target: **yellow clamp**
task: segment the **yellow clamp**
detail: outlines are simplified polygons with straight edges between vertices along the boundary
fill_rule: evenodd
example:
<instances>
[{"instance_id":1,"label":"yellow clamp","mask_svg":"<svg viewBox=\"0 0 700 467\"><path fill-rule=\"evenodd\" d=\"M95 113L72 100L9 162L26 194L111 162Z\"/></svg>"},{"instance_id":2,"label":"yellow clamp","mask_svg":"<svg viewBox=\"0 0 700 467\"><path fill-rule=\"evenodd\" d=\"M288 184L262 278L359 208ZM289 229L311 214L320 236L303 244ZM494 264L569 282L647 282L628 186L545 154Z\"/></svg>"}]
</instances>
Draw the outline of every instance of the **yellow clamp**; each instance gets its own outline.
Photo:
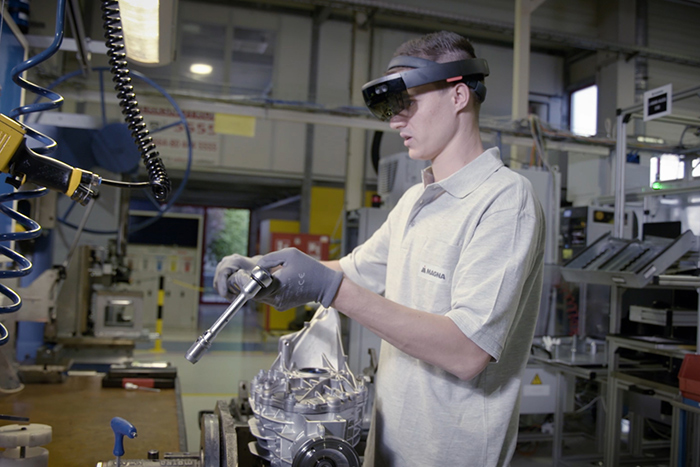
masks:
<instances>
[{"instance_id":1,"label":"yellow clamp","mask_svg":"<svg viewBox=\"0 0 700 467\"><path fill-rule=\"evenodd\" d=\"M21 144L26 133L25 129L16 121L0 113L0 171L8 173L9 169L9 164L12 158Z\"/></svg>"}]
</instances>

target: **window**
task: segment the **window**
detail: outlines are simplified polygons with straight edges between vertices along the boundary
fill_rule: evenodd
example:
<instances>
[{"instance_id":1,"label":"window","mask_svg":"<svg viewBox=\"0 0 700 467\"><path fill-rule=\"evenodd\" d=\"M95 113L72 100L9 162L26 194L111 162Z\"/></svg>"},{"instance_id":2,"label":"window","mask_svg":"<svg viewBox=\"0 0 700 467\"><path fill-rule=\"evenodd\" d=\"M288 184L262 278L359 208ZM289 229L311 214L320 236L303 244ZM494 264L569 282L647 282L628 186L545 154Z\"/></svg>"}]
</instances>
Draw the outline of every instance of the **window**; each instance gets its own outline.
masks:
<instances>
[{"instance_id":1,"label":"window","mask_svg":"<svg viewBox=\"0 0 700 467\"><path fill-rule=\"evenodd\" d=\"M585 136L591 136L597 134L597 107L598 89L596 84L576 91L571 94L571 131L575 134Z\"/></svg>"},{"instance_id":2,"label":"window","mask_svg":"<svg viewBox=\"0 0 700 467\"><path fill-rule=\"evenodd\" d=\"M685 175L685 165L684 160L681 156L674 154L661 154L663 155L652 157L650 160L650 185L653 186L655 182L659 182L666 181L683 179Z\"/></svg>"},{"instance_id":3,"label":"window","mask_svg":"<svg viewBox=\"0 0 700 467\"><path fill-rule=\"evenodd\" d=\"M246 256L248 255L248 239L250 224L250 211L242 209L233 209L206 207L205 237L205 248L202 266L204 291L200 299L202 303L212 303L225 302L226 300L219 296L217 292L213 287L213 280L215 275L216 267L223 257L236 253Z\"/></svg>"},{"instance_id":4,"label":"window","mask_svg":"<svg viewBox=\"0 0 700 467\"><path fill-rule=\"evenodd\" d=\"M266 97L272 92L273 65L274 59L275 32L271 30L254 29L235 27L234 32L230 69L230 93Z\"/></svg>"}]
</instances>

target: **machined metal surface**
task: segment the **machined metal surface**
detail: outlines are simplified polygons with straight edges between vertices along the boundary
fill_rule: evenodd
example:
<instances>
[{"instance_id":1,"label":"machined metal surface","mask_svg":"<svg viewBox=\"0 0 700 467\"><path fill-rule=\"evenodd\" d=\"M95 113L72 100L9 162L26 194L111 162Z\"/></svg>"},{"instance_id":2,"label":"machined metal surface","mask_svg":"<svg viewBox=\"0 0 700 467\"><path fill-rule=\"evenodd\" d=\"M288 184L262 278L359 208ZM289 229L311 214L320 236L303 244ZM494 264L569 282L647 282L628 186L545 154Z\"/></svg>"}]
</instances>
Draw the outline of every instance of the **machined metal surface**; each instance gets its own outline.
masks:
<instances>
[{"instance_id":1,"label":"machined metal surface","mask_svg":"<svg viewBox=\"0 0 700 467\"><path fill-rule=\"evenodd\" d=\"M314 317L301 331L282 337L279 344L280 354L268 372L263 370L252 380L250 402L255 417L249 420L250 431L258 441L249 445L254 454L267 460L272 467L303 466L355 466L354 448L360 440L362 420L368 392L363 380L355 378L347 364L347 358L343 351L340 334L340 320L337 310L330 308L319 308ZM323 457L315 458L318 451L326 452Z\"/></svg>"},{"instance_id":2,"label":"machined metal surface","mask_svg":"<svg viewBox=\"0 0 700 467\"><path fill-rule=\"evenodd\" d=\"M202 334L186 353L185 358L192 363L196 363L210 347L220 332L239 310L263 288L269 286L272 282L272 276L268 272L261 268L256 266L251 273L250 281L247 283L229 306L209 329Z\"/></svg>"},{"instance_id":3,"label":"machined metal surface","mask_svg":"<svg viewBox=\"0 0 700 467\"><path fill-rule=\"evenodd\" d=\"M331 437L325 438L309 439L298 451L293 460L292 467L360 467L361 463L359 457L353 448L344 440Z\"/></svg>"},{"instance_id":4,"label":"machined metal surface","mask_svg":"<svg viewBox=\"0 0 700 467\"><path fill-rule=\"evenodd\" d=\"M676 239L655 238L643 241L618 238L607 235L600 238L564 266L561 270L563 278L570 282L577 282L638 288L644 287L696 245L696 236L689 230Z\"/></svg>"},{"instance_id":5,"label":"machined metal surface","mask_svg":"<svg viewBox=\"0 0 700 467\"><path fill-rule=\"evenodd\" d=\"M630 305L630 321L664 326L669 323L676 327L680 326L685 327L694 327L698 325L699 313L695 310L683 310L657 309L649 307ZM668 320L670 314L671 321Z\"/></svg>"},{"instance_id":6,"label":"machined metal surface","mask_svg":"<svg viewBox=\"0 0 700 467\"><path fill-rule=\"evenodd\" d=\"M220 456L220 430L219 417L215 414L211 413L202 415L200 422L201 434L200 443L202 451L202 457L204 461L204 467L220 467L221 463Z\"/></svg>"}]
</instances>

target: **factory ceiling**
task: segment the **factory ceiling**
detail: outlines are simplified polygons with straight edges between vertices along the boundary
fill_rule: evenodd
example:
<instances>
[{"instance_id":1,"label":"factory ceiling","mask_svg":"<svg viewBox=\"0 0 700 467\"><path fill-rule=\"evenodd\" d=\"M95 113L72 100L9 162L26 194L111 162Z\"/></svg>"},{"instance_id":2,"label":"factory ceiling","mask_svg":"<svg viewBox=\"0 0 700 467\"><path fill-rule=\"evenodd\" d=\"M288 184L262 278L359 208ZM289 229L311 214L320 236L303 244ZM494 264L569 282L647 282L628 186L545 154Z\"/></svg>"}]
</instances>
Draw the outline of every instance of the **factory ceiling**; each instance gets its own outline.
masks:
<instances>
[{"instance_id":1,"label":"factory ceiling","mask_svg":"<svg viewBox=\"0 0 700 467\"><path fill-rule=\"evenodd\" d=\"M312 16L321 14L322 18L352 21L356 13L361 13L365 19L363 26L384 27L421 33L447 28L482 42L512 46L514 33L513 21L502 21L480 18L466 14L457 14L450 12L443 12L429 8L404 5L398 2L371 0L206 0L208 3ZM579 59L589 53L604 51L619 53L631 58L646 58L696 67L700 67L700 57L634 45L602 40L596 38L573 35L565 31L548 30L532 26L532 50L551 53ZM700 0L663 0L693 7L700 7Z\"/></svg>"}]
</instances>

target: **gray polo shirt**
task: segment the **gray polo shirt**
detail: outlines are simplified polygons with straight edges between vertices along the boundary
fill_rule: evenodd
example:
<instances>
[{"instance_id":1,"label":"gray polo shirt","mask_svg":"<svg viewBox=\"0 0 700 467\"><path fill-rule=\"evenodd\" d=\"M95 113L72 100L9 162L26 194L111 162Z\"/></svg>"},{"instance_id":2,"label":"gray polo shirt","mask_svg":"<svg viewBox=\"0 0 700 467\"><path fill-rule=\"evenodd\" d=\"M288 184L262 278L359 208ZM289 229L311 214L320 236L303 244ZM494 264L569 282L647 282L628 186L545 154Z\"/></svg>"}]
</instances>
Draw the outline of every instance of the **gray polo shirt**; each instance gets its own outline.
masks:
<instances>
[{"instance_id":1,"label":"gray polo shirt","mask_svg":"<svg viewBox=\"0 0 700 467\"><path fill-rule=\"evenodd\" d=\"M537 316L542 284L544 244L544 220L541 207L528 180L505 167L496 148L492 148L448 178L435 183L430 167L423 172L423 183L409 189L389 215L388 219L372 237L339 262L347 277L362 286L408 307L450 317L465 335L493 357L493 362L471 381L464 381L434 366L407 355L386 342L382 342L376 388L375 411L365 457L365 466L507 466L515 448L518 424L520 381L528 356Z\"/></svg>"}]
</instances>

